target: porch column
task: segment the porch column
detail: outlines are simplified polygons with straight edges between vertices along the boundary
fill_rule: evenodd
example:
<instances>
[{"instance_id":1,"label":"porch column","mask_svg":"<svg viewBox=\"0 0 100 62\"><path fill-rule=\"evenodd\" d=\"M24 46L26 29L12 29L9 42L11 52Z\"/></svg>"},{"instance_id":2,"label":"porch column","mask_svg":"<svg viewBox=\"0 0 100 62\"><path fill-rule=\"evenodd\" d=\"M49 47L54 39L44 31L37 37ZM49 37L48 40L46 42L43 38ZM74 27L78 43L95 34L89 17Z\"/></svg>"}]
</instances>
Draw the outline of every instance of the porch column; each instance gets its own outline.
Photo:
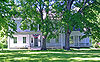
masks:
<instances>
[{"instance_id":1,"label":"porch column","mask_svg":"<svg viewBox=\"0 0 100 62\"><path fill-rule=\"evenodd\" d=\"M60 49L61 47L61 33L59 33L59 37Z\"/></svg>"},{"instance_id":2,"label":"porch column","mask_svg":"<svg viewBox=\"0 0 100 62\"><path fill-rule=\"evenodd\" d=\"M63 32L61 35L61 49L63 49Z\"/></svg>"},{"instance_id":3,"label":"porch column","mask_svg":"<svg viewBox=\"0 0 100 62\"><path fill-rule=\"evenodd\" d=\"M28 40L29 38L28 44L28 48L30 48L30 35L29 33Z\"/></svg>"},{"instance_id":4,"label":"porch column","mask_svg":"<svg viewBox=\"0 0 100 62\"><path fill-rule=\"evenodd\" d=\"M10 49L10 37L8 35L8 49Z\"/></svg>"},{"instance_id":5,"label":"porch column","mask_svg":"<svg viewBox=\"0 0 100 62\"><path fill-rule=\"evenodd\" d=\"M33 43L32 44L34 48L34 44L35 40L34 39L36 38L32 37L30 38L33 38Z\"/></svg>"},{"instance_id":6,"label":"porch column","mask_svg":"<svg viewBox=\"0 0 100 62\"><path fill-rule=\"evenodd\" d=\"M42 47L43 38L42 37L42 32L40 35L40 47Z\"/></svg>"},{"instance_id":7,"label":"porch column","mask_svg":"<svg viewBox=\"0 0 100 62\"><path fill-rule=\"evenodd\" d=\"M73 48L75 45L75 36L73 36Z\"/></svg>"},{"instance_id":8,"label":"porch column","mask_svg":"<svg viewBox=\"0 0 100 62\"><path fill-rule=\"evenodd\" d=\"M40 47L40 46L41 42L40 44L41 38L40 39L41 35L39 35L38 40L38 47Z\"/></svg>"},{"instance_id":9,"label":"porch column","mask_svg":"<svg viewBox=\"0 0 100 62\"><path fill-rule=\"evenodd\" d=\"M78 40L78 48L79 46L79 35L78 38L77 42Z\"/></svg>"}]
</instances>

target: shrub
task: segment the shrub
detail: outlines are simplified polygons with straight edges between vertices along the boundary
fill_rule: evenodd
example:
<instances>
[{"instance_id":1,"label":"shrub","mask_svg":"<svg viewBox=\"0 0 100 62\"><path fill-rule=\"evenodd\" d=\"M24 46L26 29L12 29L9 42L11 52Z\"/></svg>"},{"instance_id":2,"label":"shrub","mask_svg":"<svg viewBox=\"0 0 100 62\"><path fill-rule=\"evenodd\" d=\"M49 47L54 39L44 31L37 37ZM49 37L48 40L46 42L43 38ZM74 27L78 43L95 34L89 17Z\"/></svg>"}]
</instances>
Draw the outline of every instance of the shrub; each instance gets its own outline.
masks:
<instances>
[{"instance_id":1,"label":"shrub","mask_svg":"<svg viewBox=\"0 0 100 62\"><path fill-rule=\"evenodd\" d=\"M94 48L100 48L100 43L95 42L97 43L94 44Z\"/></svg>"},{"instance_id":2,"label":"shrub","mask_svg":"<svg viewBox=\"0 0 100 62\"><path fill-rule=\"evenodd\" d=\"M6 47L9 45L5 44L3 46L4 48L8 48Z\"/></svg>"},{"instance_id":3,"label":"shrub","mask_svg":"<svg viewBox=\"0 0 100 62\"><path fill-rule=\"evenodd\" d=\"M0 49L7 48L8 45L6 44L0 43Z\"/></svg>"},{"instance_id":4,"label":"shrub","mask_svg":"<svg viewBox=\"0 0 100 62\"><path fill-rule=\"evenodd\" d=\"M3 45L4 44L0 43L0 49L3 49Z\"/></svg>"}]
</instances>

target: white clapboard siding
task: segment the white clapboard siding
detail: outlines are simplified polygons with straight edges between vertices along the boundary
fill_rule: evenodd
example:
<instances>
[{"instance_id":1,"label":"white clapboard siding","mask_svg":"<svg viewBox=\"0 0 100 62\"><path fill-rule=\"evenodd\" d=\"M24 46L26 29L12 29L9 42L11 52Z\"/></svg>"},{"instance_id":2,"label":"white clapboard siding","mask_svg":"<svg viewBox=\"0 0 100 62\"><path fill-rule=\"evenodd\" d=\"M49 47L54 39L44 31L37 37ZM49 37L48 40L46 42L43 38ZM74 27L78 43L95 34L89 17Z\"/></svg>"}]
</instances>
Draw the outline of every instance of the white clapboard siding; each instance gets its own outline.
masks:
<instances>
[{"instance_id":1,"label":"white clapboard siding","mask_svg":"<svg viewBox=\"0 0 100 62\"><path fill-rule=\"evenodd\" d=\"M9 48L27 48L29 45L29 35L14 35L14 37L17 37L17 43L14 43L14 42L13 38L10 38ZM26 37L26 43L23 43L23 37Z\"/></svg>"}]
</instances>

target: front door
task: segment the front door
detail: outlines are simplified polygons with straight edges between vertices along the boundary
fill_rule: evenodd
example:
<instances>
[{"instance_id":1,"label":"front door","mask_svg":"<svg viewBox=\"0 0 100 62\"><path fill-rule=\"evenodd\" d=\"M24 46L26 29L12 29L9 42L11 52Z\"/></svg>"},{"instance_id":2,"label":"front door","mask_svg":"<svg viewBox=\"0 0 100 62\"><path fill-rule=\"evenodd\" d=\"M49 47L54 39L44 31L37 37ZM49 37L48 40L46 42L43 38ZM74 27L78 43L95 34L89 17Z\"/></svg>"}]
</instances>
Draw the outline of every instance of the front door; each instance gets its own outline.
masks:
<instances>
[{"instance_id":1,"label":"front door","mask_svg":"<svg viewBox=\"0 0 100 62\"><path fill-rule=\"evenodd\" d=\"M31 38L31 46L30 44L31 48L36 47L38 47L38 38Z\"/></svg>"},{"instance_id":2,"label":"front door","mask_svg":"<svg viewBox=\"0 0 100 62\"><path fill-rule=\"evenodd\" d=\"M34 38L34 47L38 47L38 38Z\"/></svg>"}]
</instances>

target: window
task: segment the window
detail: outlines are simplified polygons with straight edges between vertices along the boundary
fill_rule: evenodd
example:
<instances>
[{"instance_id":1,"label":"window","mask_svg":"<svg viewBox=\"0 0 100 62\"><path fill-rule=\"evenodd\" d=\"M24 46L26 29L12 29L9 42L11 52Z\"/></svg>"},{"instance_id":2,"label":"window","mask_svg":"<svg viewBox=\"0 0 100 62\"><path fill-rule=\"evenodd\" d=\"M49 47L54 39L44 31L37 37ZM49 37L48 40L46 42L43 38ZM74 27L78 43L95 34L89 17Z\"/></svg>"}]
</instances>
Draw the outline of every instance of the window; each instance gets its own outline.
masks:
<instances>
[{"instance_id":1,"label":"window","mask_svg":"<svg viewBox=\"0 0 100 62\"><path fill-rule=\"evenodd\" d=\"M26 43L26 37L23 37L23 43Z\"/></svg>"},{"instance_id":2,"label":"window","mask_svg":"<svg viewBox=\"0 0 100 62\"><path fill-rule=\"evenodd\" d=\"M14 37L14 43L17 43L17 37Z\"/></svg>"}]
</instances>

